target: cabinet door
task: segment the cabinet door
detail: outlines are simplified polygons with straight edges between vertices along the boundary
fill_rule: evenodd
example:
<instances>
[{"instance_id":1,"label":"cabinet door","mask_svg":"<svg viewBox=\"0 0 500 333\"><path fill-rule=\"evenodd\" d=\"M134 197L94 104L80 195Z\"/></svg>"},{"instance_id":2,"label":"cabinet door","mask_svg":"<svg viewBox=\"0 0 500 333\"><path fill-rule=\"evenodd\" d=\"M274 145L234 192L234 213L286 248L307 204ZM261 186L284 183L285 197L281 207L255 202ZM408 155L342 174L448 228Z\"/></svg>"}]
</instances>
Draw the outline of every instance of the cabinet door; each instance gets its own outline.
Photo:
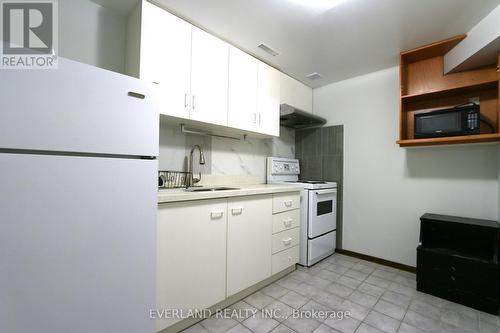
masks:
<instances>
[{"instance_id":1,"label":"cabinet door","mask_svg":"<svg viewBox=\"0 0 500 333\"><path fill-rule=\"evenodd\" d=\"M191 85L191 106L190 119L218 125L227 126L228 96L228 69L229 45L221 40L193 26L192 31L192 62Z\"/></svg>"},{"instance_id":2,"label":"cabinet door","mask_svg":"<svg viewBox=\"0 0 500 333\"><path fill-rule=\"evenodd\" d=\"M279 136L279 123L280 119L279 115L280 111L280 72L266 64L259 62L258 67L258 120L259 128L258 132L274 136Z\"/></svg>"},{"instance_id":3,"label":"cabinet door","mask_svg":"<svg viewBox=\"0 0 500 333\"><path fill-rule=\"evenodd\" d=\"M189 103L191 60L191 25L162 9L146 1L143 1L142 16L140 78L158 84L164 93L165 104L159 112L162 114L189 119Z\"/></svg>"},{"instance_id":4,"label":"cabinet door","mask_svg":"<svg viewBox=\"0 0 500 333\"><path fill-rule=\"evenodd\" d=\"M312 105L313 101L312 92L312 88L309 87L285 74L281 73L280 75L281 79L280 97L281 103L288 104L297 108L304 111L312 113Z\"/></svg>"},{"instance_id":5,"label":"cabinet door","mask_svg":"<svg viewBox=\"0 0 500 333\"><path fill-rule=\"evenodd\" d=\"M295 102L295 80L289 76L283 73L280 73L280 101L282 104L286 104L294 106Z\"/></svg>"},{"instance_id":6,"label":"cabinet door","mask_svg":"<svg viewBox=\"0 0 500 333\"><path fill-rule=\"evenodd\" d=\"M266 196L256 196L241 198L231 198L228 202L228 222L227 265L227 297L233 295L271 276L272 210L272 196L264 195Z\"/></svg>"},{"instance_id":7,"label":"cabinet door","mask_svg":"<svg viewBox=\"0 0 500 333\"><path fill-rule=\"evenodd\" d=\"M160 204L158 209L157 234L157 308L162 309L205 309L225 299L226 275L226 241L227 203L226 199L195 201L170 204ZM157 324L157 331L162 330L180 320L176 319L158 319Z\"/></svg>"},{"instance_id":8,"label":"cabinet door","mask_svg":"<svg viewBox=\"0 0 500 333\"><path fill-rule=\"evenodd\" d=\"M313 104L312 88L309 87L302 83L298 81L296 81L296 94L295 92L296 100L296 107L304 111L312 113L312 102Z\"/></svg>"},{"instance_id":9,"label":"cabinet door","mask_svg":"<svg viewBox=\"0 0 500 333\"><path fill-rule=\"evenodd\" d=\"M230 47L229 62L229 87L228 126L249 131L256 131L257 121L257 90L258 60L234 47Z\"/></svg>"}]
</instances>

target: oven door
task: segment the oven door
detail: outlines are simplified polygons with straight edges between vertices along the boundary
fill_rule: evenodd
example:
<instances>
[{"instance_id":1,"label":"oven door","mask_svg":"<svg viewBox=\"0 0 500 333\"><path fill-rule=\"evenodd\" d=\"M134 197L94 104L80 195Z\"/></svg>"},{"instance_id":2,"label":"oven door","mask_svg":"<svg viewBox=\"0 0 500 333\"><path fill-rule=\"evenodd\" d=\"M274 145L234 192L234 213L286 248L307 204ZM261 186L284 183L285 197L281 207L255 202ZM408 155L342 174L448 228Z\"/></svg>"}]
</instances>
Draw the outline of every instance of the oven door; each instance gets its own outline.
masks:
<instances>
[{"instance_id":1,"label":"oven door","mask_svg":"<svg viewBox=\"0 0 500 333\"><path fill-rule=\"evenodd\" d=\"M336 215L337 189L324 189L322 190L309 190L308 233L308 238L314 238L329 232L336 230Z\"/></svg>"}]
</instances>

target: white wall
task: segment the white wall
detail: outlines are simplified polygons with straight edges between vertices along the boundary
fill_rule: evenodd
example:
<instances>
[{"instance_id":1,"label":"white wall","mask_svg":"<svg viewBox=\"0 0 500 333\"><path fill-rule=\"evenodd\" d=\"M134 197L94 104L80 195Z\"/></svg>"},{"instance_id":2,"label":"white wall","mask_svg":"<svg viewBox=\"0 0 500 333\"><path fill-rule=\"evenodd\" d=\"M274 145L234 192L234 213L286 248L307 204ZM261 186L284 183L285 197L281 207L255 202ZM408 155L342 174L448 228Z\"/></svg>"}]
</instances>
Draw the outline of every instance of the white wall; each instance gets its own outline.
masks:
<instances>
[{"instance_id":1,"label":"white wall","mask_svg":"<svg viewBox=\"0 0 500 333\"><path fill-rule=\"evenodd\" d=\"M396 67L325 86L314 90L314 113L327 118L329 125L345 124L344 191L343 245L345 249L409 265L416 265L416 248L419 238L419 217L426 212L490 219L497 219L499 212L499 161L497 145L404 149L395 144L399 131L399 68Z\"/></svg>"},{"instance_id":2,"label":"white wall","mask_svg":"<svg viewBox=\"0 0 500 333\"><path fill-rule=\"evenodd\" d=\"M126 18L118 13L87 0L59 0L58 4L59 18L59 55L81 62L122 73L124 73L126 29Z\"/></svg>"}]
</instances>

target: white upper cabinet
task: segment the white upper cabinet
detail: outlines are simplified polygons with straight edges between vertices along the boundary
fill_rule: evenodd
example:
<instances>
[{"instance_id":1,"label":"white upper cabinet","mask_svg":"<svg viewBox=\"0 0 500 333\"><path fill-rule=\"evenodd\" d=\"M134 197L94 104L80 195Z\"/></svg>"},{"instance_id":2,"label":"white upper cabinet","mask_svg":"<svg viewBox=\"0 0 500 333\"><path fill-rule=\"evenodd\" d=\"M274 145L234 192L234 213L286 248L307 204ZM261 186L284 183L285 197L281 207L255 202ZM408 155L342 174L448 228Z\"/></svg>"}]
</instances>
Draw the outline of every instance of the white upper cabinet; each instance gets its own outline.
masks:
<instances>
[{"instance_id":1,"label":"white upper cabinet","mask_svg":"<svg viewBox=\"0 0 500 333\"><path fill-rule=\"evenodd\" d=\"M140 52L139 78L156 83L164 93L164 104L159 113L171 116L189 119L190 80L191 68L191 25L166 11L146 1L142 1Z\"/></svg>"},{"instance_id":2,"label":"white upper cabinet","mask_svg":"<svg viewBox=\"0 0 500 333\"><path fill-rule=\"evenodd\" d=\"M128 18L126 70L128 74L156 84L163 93L160 114L200 122L200 126L218 125L269 136L279 136L280 75L278 71L240 50L175 16L163 9L143 0Z\"/></svg>"},{"instance_id":3,"label":"white upper cabinet","mask_svg":"<svg viewBox=\"0 0 500 333\"><path fill-rule=\"evenodd\" d=\"M258 60L238 49L234 47L230 47L229 62L229 89L228 126L231 127L251 131L257 131L257 88L258 66Z\"/></svg>"},{"instance_id":4,"label":"white upper cabinet","mask_svg":"<svg viewBox=\"0 0 500 333\"><path fill-rule=\"evenodd\" d=\"M191 83L191 108L190 119L218 125L227 126L228 92L229 45L221 40L193 26L192 31L192 60Z\"/></svg>"},{"instance_id":5,"label":"white upper cabinet","mask_svg":"<svg viewBox=\"0 0 500 333\"><path fill-rule=\"evenodd\" d=\"M258 115L257 119L258 127L258 132L273 136L279 136L280 132L279 124L280 120L279 110L280 108L280 72L268 65L262 62L259 62L258 67L258 84L257 105Z\"/></svg>"},{"instance_id":6,"label":"white upper cabinet","mask_svg":"<svg viewBox=\"0 0 500 333\"><path fill-rule=\"evenodd\" d=\"M280 98L282 104L288 104L297 108L304 111L311 112L312 114L313 105L312 88L309 87L285 74L281 73L281 83Z\"/></svg>"}]
</instances>

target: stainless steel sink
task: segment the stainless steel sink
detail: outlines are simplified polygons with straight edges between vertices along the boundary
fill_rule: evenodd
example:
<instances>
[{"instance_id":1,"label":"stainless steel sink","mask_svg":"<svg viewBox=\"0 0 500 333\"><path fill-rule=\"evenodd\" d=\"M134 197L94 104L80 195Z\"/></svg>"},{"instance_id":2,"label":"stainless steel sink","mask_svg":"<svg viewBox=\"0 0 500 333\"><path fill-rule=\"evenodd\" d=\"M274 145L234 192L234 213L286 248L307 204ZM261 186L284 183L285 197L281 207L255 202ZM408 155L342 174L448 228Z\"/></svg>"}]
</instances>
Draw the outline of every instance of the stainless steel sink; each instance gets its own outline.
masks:
<instances>
[{"instance_id":1,"label":"stainless steel sink","mask_svg":"<svg viewBox=\"0 0 500 333\"><path fill-rule=\"evenodd\" d=\"M185 191L192 192L206 192L223 191L238 190L241 188L225 187L191 187L186 189L185 190Z\"/></svg>"}]
</instances>

